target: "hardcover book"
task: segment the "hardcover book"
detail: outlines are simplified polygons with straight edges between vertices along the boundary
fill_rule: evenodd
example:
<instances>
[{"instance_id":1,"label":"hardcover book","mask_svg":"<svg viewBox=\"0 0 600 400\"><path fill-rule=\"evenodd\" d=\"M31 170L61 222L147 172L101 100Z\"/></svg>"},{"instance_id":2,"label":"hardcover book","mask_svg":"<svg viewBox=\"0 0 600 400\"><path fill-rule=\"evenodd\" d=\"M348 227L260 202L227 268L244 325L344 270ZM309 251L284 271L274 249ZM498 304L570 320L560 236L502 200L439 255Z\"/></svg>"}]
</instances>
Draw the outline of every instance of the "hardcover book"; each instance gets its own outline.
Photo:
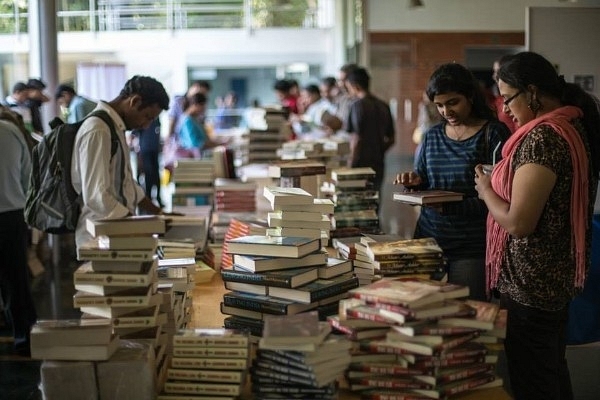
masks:
<instances>
[{"instance_id":1,"label":"hardcover book","mask_svg":"<svg viewBox=\"0 0 600 400\"><path fill-rule=\"evenodd\" d=\"M295 237L275 237L255 235L250 235L232 239L227 241L228 249L228 253L252 255L280 257L299 258L321 249L320 239L314 239Z\"/></svg>"},{"instance_id":2,"label":"hardcover book","mask_svg":"<svg viewBox=\"0 0 600 400\"><path fill-rule=\"evenodd\" d=\"M146 215L142 216L131 216L123 218L115 219L86 220L86 228L89 233L95 237L103 235L108 236L146 235L161 234L165 233L166 224L164 219L155 215Z\"/></svg>"},{"instance_id":3,"label":"hardcover book","mask_svg":"<svg viewBox=\"0 0 600 400\"><path fill-rule=\"evenodd\" d=\"M112 332L112 328L109 321L105 319L95 319L91 320L85 319L59 319L55 320L38 320L31 328L30 338L32 347L45 347L63 345L67 342L72 346L81 345L93 345L108 344L111 340Z\"/></svg>"},{"instance_id":4,"label":"hardcover book","mask_svg":"<svg viewBox=\"0 0 600 400\"><path fill-rule=\"evenodd\" d=\"M383 303L403 306L413 308L435 303L444 300L443 296L437 287L416 282L404 281L393 278L385 278L370 284L350 291L350 296L374 303Z\"/></svg>"},{"instance_id":5,"label":"hardcover book","mask_svg":"<svg viewBox=\"0 0 600 400\"><path fill-rule=\"evenodd\" d=\"M282 298L303 303L310 303L343 293L358 287L358 279L351 274L344 274L330 279L320 279L296 288L283 288L273 287L269 288L269 296Z\"/></svg>"},{"instance_id":6,"label":"hardcover book","mask_svg":"<svg viewBox=\"0 0 600 400\"><path fill-rule=\"evenodd\" d=\"M241 282L225 281L224 283L224 287L229 290L236 292L238 292L259 295L268 295L269 287L264 285L254 284L250 284Z\"/></svg>"},{"instance_id":7,"label":"hardcover book","mask_svg":"<svg viewBox=\"0 0 600 400\"><path fill-rule=\"evenodd\" d=\"M258 312L263 313L279 315L290 315L295 314L315 308L318 304L317 302L313 303L304 304L287 300L275 298L270 296L250 294L250 293L231 292L223 294L223 303L228 306L241 308Z\"/></svg>"},{"instance_id":8,"label":"hardcover book","mask_svg":"<svg viewBox=\"0 0 600 400\"><path fill-rule=\"evenodd\" d=\"M351 261L347 260L329 257L327 260L327 264L318 266L318 279L329 279L343 274L348 273L353 271L353 266Z\"/></svg>"},{"instance_id":9,"label":"hardcover book","mask_svg":"<svg viewBox=\"0 0 600 400\"><path fill-rule=\"evenodd\" d=\"M315 267L305 267L303 268L298 268L282 270L268 271L257 273L234 269L221 271L221 276L224 282L238 282L261 285L294 288L318 279L318 269Z\"/></svg>"},{"instance_id":10,"label":"hardcover book","mask_svg":"<svg viewBox=\"0 0 600 400\"><path fill-rule=\"evenodd\" d=\"M319 251L307 255L303 257L297 258L272 257L256 256L237 254L232 255L234 264L238 265L249 271L256 272L261 272L275 270L291 269L300 267L304 267L322 265L326 264L328 258L327 253L323 251Z\"/></svg>"},{"instance_id":11,"label":"hardcover book","mask_svg":"<svg viewBox=\"0 0 600 400\"><path fill-rule=\"evenodd\" d=\"M462 201L465 194L456 192L440 190L427 190L425 191L418 191L396 192L393 193L393 200L400 202L417 205L423 205L436 204L446 202L453 202Z\"/></svg>"}]
</instances>

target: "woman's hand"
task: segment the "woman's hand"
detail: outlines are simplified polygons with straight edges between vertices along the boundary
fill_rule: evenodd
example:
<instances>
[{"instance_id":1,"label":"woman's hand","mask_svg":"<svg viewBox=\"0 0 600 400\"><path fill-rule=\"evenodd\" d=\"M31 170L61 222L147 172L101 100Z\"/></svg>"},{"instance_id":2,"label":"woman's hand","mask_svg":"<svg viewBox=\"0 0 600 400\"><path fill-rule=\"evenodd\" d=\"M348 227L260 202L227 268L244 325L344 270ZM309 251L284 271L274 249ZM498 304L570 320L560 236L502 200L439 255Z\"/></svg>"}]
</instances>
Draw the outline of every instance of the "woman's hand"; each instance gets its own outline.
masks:
<instances>
[{"instance_id":1,"label":"woman's hand","mask_svg":"<svg viewBox=\"0 0 600 400\"><path fill-rule=\"evenodd\" d=\"M475 168L475 188L478 193L478 198L485 201L485 192L489 189L491 189L491 176L485 173L481 164L478 164Z\"/></svg>"},{"instance_id":2,"label":"woman's hand","mask_svg":"<svg viewBox=\"0 0 600 400\"><path fill-rule=\"evenodd\" d=\"M419 185L423 182L421 178L416 172L412 171L410 172L406 172L398 173L393 183L395 185L401 184L402 185L409 189Z\"/></svg>"}]
</instances>

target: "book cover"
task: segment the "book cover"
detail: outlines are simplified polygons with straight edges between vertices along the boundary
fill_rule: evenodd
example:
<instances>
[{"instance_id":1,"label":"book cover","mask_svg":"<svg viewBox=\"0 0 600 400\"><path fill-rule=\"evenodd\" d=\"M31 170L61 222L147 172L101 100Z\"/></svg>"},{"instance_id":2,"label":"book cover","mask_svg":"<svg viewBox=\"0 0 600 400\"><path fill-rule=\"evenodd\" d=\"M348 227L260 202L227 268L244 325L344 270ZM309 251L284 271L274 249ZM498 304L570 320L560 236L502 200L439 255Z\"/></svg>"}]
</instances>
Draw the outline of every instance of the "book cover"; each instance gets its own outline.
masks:
<instances>
[{"instance_id":1,"label":"book cover","mask_svg":"<svg viewBox=\"0 0 600 400\"><path fill-rule=\"evenodd\" d=\"M308 192L300 188L287 188L271 186L266 186L263 191L263 195L269 202L273 210L277 209L280 205L291 204L313 204L313 196Z\"/></svg>"},{"instance_id":2,"label":"book cover","mask_svg":"<svg viewBox=\"0 0 600 400\"><path fill-rule=\"evenodd\" d=\"M358 279L351 274L345 274L329 279L320 279L296 288L287 288L269 287L269 294L271 296L296 301L303 303L310 303L343 293L358 287Z\"/></svg>"},{"instance_id":3,"label":"book cover","mask_svg":"<svg viewBox=\"0 0 600 400\"><path fill-rule=\"evenodd\" d=\"M86 229L91 235L95 237L103 235L108 236L148 235L159 234L165 233L166 226L164 218L154 215L147 215L139 216L129 216L124 218L112 219L86 220Z\"/></svg>"},{"instance_id":4,"label":"book cover","mask_svg":"<svg viewBox=\"0 0 600 400\"><path fill-rule=\"evenodd\" d=\"M113 334L108 343L100 344L93 344L73 345L67 344L63 344L44 346L38 346L31 342L31 358L41 360L74 361L101 361L108 360L116 351L119 346L119 337Z\"/></svg>"},{"instance_id":5,"label":"book cover","mask_svg":"<svg viewBox=\"0 0 600 400\"><path fill-rule=\"evenodd\" d=\"M30 334L31 346L39 347L62 346L67 342L71 345L75 346L82 345L103 345L107 344L111 341L112 333L112 327L109 320L103 319L56 319L52 320L39 320L32 326Z\"/></svg>"},{"instance_id":6,"label":"book cover","mask_svg":"<svg viewBox=\"0 0 600 400\"><path fill-rule=\"evenodd\" d=\"M436 204L446 202L453 202L462 201L465 194L456 192L440 190L426 190L424 191L418 191L396 192L393 193L393 200L396 201L410 204L421 205Z\"/></svg>"},{"instance_id":7,"label":"book cover","mask_svg":"<svg viewBox=\"0 0 600 400\"><path fill-rule=\"evenodd\" d=\"M370 259L378 261L391 260L397 260L409 258L416 256L421 256L425 254L432 254L439 257L443 252L441 248L433 238L422 238L420 239L409 239L387 242L371 242L367 243L366 252Z\"/></svg>"},{"instance_id":8,"label":"book cover","mask_svg":"<svg viewBox=\"0 0 600 400\"><path fill-rule=\"evenodd\" d=\"M256 235L250 235L227 240L227 251L230 253L251 255L299 258L321 249L320 239L315 239L296 237L276 237Z\"/></svg>"},{"instance_id":9,"label":"book cover","mask_svg":"<svg viewBox=\"0 0 600 400\"><path fill-rule=\"evenodd\" d=\"M499 304L473 300L469 300L465 300L465 304L475 309L476 311L476 316L469 318L452 318L454 317L440 319L439 324L446 326L459 326L471 328L475 328L485 330L492 330L494 327L495 320L499 310Z\"/></svg>"},{"instance_id":10,"label":"book cover","mask_svg":"<svg viewBox=\"0 0 600 400\"><path fill-rule=\"evenodd\" d=\"M349 292L350 296L374 303L383 303L412 308L442 301L444 298L438 288L432 285L422 284L415 281L405 281L394 278L385 278L370 284L354 289Z\"/></svg>"},{"instance_id":11,"label":"book cover","mask_svg":"<svg viewBox=\"0 0 600 400\"><path fill-rule=\"evenodd\" d=\"M318 272L318 278L323 279L328 279L347 273L352 272L353 268L352 261L345 259L341 259L330 257L328 257L325 265L318 266L317 270Z\"/></svg>"},{"instance_id":12,"label":"book cover","mask_svg":"<svg viewBox=\"0 0 600 400\"><path fill-rule=\"evenodd\" d=\"M318 303L312 303L304 304L282 299L276 298L270 296L250 294L251 293L231 292L223 294L223 303L228 306L240 308L269 314L282 315L288 315L297 314L301 312L309 310L316 307Z\"/></svg>"},{"instance_id":13,"label":"book cover","mask_svg":"<svg viewBox=\"0 0 600 400\"><path fill-rule=\"evenodd\" d=\"M73 275L73 281L75 285L98 285L118 287L147 287L153 283L156 279L157 260L155 258L153 261L145 263L144 269L143 273L98 273L93 271L90 263L85 263L79 266Z\"/></svg>"},{"instance_id":14,"label":"book cover","mask_svg":"<svg viewBox=\"0 0 600 400\"><path fill-rule=\"evenodd\" d=\"M234 269L221 271L221 276L224 282L238 282L261 285L294 288L318 279L318 269L315 267L298 268L260 272L258 273Z\"/></svg>"},{"instance_id":15,"label":"book cover","mask_svg":"<svg viewBox=\"0 0 600 400\"><path fill-rule=\"evenodd\" d=\"M239 331L221 328L198 328L194 329L187 329L179 331L173 338L173 346L178 347L190 346L197 347L203 346L212 347L247 347L249 343L248 336L244 333Z\"/></svg>"}]
</instances>

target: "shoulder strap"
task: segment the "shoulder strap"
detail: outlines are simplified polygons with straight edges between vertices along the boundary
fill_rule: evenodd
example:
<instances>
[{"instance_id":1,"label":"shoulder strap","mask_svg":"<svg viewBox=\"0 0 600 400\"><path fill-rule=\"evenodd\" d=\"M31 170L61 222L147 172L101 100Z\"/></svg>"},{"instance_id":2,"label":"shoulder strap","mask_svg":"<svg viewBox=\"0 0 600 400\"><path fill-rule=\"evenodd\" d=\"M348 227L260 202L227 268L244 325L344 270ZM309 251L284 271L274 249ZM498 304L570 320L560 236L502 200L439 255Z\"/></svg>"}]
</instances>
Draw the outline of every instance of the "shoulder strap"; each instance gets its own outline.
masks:
<instances>
[{"instance_id":1,"label":"shoulder strap","mask_svg":"<svg viewBox=\"0 0 600 400\"><path fill-rule=\"evenodd\" d=\"M111 135L111 158L113 157L121 146L120 138L117 133L113 120L107 112L103 110L95 110L89 114L85 117L86 119L92 116L95 116L103 120L109 127ZM125 168L124 161L121 164L121 182L125 182ZM119 190L119 194L124 201L123 186L122 184ZM123 157L123 161L126 159Z\"/></svg>"}]
</instances>

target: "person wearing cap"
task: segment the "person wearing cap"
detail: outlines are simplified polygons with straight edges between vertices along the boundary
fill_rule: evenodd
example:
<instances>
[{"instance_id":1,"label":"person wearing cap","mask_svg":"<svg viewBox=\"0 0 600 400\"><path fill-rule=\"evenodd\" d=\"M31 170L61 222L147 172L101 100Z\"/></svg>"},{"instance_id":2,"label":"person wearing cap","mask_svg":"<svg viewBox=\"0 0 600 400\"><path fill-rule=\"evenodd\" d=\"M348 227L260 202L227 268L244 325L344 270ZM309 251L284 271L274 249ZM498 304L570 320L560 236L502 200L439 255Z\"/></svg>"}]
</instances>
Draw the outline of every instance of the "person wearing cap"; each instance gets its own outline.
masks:
<instances>
[{"instance_id":1,"label":"person wearing cap","mask_svg":"<svg viewBox=\"0 0 600 400\"><path fill-rule=\"evenodd\" d=\"M31 87L23 82L16 82L13 87L12 94L6 97L5 104L11 111L15 112L21 116L26 129L30 132L33 130L32 121L32 116L30 108L26 105L29 98Z\"/></svg>"},{"instance_id":2,"label":"person wearing cap","mask_svg":"<svg viewBox=\"0 0 600 400\"><path fill-rule=\"evenodd\" d=\"M44 103L49 101L49 98L43 93L46 88L46 84L39 79L31 78L27 82L27 84L30 88L28 101L26 102L31 111L31 120L34 133L35 132L43 134L44 130L41 113L41 107Z\"/></svg>"},{"instance_id":3,"label":"person wearing cap","mask_svg":"<svg viewBox=\"0 0 600 400\"><path fill-rule=\"evenodd\" d=\"M66 123L74 123L83 119L87 115L95 109L96 103L91 100L77 94L75 90L72 86L64 84L60 84L56 91L55 98L58 103L66 112Z\"/></svg>"}]
</instances>

